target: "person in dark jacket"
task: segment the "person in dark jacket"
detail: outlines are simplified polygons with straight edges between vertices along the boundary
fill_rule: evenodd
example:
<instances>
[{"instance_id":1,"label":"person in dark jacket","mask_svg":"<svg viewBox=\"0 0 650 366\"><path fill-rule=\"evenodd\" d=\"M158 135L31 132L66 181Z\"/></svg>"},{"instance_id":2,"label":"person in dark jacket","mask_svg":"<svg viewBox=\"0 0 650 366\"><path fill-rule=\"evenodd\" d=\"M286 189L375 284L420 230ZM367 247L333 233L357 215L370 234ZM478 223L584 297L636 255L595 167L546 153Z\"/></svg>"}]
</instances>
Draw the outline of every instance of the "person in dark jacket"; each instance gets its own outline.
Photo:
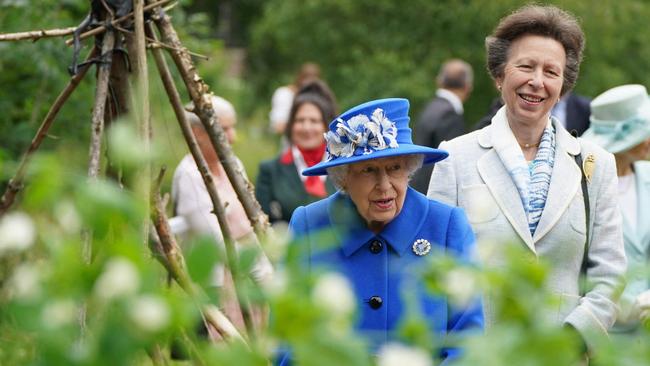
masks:
<instances>
[{"instance_id":1,"label":"person in dark jacket","mask_svg":"<svg viewBox=\"0 0 650 366\"><path fill-rule=\"evenodd\" d=\"M289 122L285 131L289 146L276 158L262 162L259 167L259 171L255 187L255 194L264 212L268 215L271 222L288 222L295 208L299 206L321 199L334 192L334 186L324 177L305 177L300 174L303 170L325 160L325 143L324 134L327 129L327 124L336 116L336 104L333 94L324 82L317 80L307 84L297 93L290 111Z\"/></svg>"},{"instance_id":2,"label":"person in dark jacket","mask_svg":"<svg viewBox=\"0 0 650 366\"><path fill-rule=\"evenodd\" d=\"M450 59L443 64L437 77L438 90L436 92L436 97L427 105L414 128L414 140L416 144L436 148L443 141L451 139L466 133L463 104L469 97L473 88L473 71L471 65L459 59ZM430 177L432 172L432 166L424 166L416 173L411 181L411 186L421 193L426 194Z\"/></svg>"}]
</instances>

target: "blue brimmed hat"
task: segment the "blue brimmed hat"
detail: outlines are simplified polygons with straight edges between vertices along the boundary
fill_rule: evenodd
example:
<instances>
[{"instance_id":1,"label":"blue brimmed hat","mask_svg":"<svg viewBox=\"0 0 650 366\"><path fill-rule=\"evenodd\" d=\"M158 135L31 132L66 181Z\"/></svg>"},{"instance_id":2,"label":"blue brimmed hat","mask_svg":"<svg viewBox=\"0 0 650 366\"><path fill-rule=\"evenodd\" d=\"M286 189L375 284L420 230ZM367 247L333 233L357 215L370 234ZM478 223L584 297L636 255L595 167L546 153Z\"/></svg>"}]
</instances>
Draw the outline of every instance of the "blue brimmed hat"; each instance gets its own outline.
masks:
<instances>
[{"instance_id":1,"label":"blue brimmed hat","mask_svg":"<svg viewBox=\"0 0 650 366\"><path fill-rule=\"evenodd\" d=\"M352 108L342 114L329 124L329 130L325 135L327 146L327 160L304 170L302 174L306 176L327 175L326 168L373 159L396 156L415 154L422 154L424 158L423 164L433 163L442 160L449 155L446 151L413 144L409 124L409 100L400 98L390 98L367 102Z\"/></svg>"},{"instance_id":2,"label":"blue brimmed hat","mask_svg":"<svg viewBox=\"0 0 650 366\"><path fill-rule=\"evenodd\" d=\"M643 85L631 84L612 88L599 95L591 103L590 127L581 137L593 141L611 153L619 153L632 148L650 137L650 100L646 89Z\"/></svg>"}]
</instances>

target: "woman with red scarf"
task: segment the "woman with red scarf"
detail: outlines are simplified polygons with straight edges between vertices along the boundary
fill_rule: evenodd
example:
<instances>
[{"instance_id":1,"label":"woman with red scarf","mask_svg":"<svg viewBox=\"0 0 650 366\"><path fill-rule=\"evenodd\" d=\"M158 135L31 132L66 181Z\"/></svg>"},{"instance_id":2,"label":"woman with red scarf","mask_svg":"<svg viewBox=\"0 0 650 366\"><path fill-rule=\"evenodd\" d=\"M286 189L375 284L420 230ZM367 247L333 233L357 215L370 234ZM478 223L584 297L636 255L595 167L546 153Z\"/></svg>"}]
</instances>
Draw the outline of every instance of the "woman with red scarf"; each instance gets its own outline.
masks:
<instances>
[{"instance_id":1,"label":"woman with red scarf","mask_svg":"<svg viewBox=\"0 0 650 366\"><path fill-rule=\"evenodd\" d=\"M255 191L256 197L265 213L268 213L271 223L281 221L288 222L295 208L321 199L337 191L326 176L318 176L306 177L301 174L303 170L316 164L326 159L324 134L327 130L328 124L337 114L336 107L333 94L323 81L313 81L303 87L298 93L295 98L290 112L289 119L285 133L290 144L279 156L271 160L265 161L260 164Z\"/></svg>"}]
</instances>

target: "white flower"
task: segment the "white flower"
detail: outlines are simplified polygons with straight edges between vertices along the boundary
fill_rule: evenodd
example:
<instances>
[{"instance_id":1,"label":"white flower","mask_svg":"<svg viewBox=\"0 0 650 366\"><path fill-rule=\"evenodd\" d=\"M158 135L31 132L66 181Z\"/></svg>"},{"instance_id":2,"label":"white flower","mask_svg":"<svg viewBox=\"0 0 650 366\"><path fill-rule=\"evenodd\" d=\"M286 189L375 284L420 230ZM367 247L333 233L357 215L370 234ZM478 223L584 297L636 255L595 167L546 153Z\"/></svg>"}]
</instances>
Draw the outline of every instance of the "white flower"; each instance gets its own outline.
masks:
<instances>
[{"instance_id":1,"label":"white flower","mask_svg":"<svg viewBox=\"0 0 650 366\"><path fill-rule=\"evenodd\" d=\"M378 355L377 366L402 366L406 365L411 366L432 366L433 364L431 356L425 351L421 349L407 346L397 343L387 343L380 348Z\"/></svg>"},{"instance_id":2,"label":"white flower","mask_svg":"<svg viewBox=\"0 0 650 366\"><path fill-rule=\"evenodd\" d=\"M14 251L21 251L30 247L35 242L36 234L35 227L30 217L26 214L22 212L12 212L0 218L0 256L7 252Z\"/></svg>"},{"instance_id":3,"label":"white flower","mask_svg":"<svg viewBox=\"0 0 650 366\"><path fill-rule=\"evenodd\" d=\"M79 215L75 207L71 202L66 200L56 205L55 210L55 215L58 222L64 230L68 233L74 233L78 232L81 228L81 220Z\"/></svg>"},{"instance_id":4,"label":"white flower","mask_svg":"<svg viewBox=\"0 0 650 366\"><path fill-rule=\"evenodd\" d=\"M144 295L133 300L129 309L129 316L136 326L147 332L155 332L161 330L169 324L170 318L170 312L166 303L158 297L150 295Z\"/></svg>"},{"instance_id":5,"label":"white flower","mask_svg":"<svg viewBox=\"0 0 650 366\"><path fill-rule=\"evenodd\" d=\"M95 295L102 299L109 300L118 297L130 295L136 293L140 285L140 281L138 271L134 264L130 261L124 258L113 258L106 264L105 269L96 282L94 288Z\"/></svg>"},{"instance_id":6,"label":"white flower","mask_svg":"<svg viewBox=\"0 0 650 366\"><path fill-rule=\"evenodd\" d=\"M41 313L41 321L47 329L55 329L73 323L77 317L78 313L78 309L75 303L69 299L58 300L48 303L43 309Z\"/></svg>"},{"instance_id":7,"label":"white flower","mask_svg":"<svg viewBox=\"0 0 650 366\"><path fill-rule=\"evenodd\" d=\"M312 299L316 304L321 306L330 312L333 316L344 317L349 315L354 311L355 305L355 296L352 290L349 282L343 275L336 273L326 273L319 277L313 289L312 295Z\"/></svg>"},{"instance_id":8,"label":"white flower","mask_svg":"<svg viewBox=\"0 0 650 366\"><path fill-rule=\"evenodd\" d=\"M386 148L398 148L397 138L397 129L394 123L387 118L382 108L378 108L372 113L371 120L364 114L358 114L345 121L338 117L335 131L328 131L325 135L329 154L334 157L348 157L353 155L358 148L363 148L363 154L369 154L377 150L382 150Z\"/></svg>"},{"instance_id":9,"label":"white flower","mask_svg":"<svg viewBox=\"0 0 650 366\"><path fill-rule=\"evenodd\" d=\"M262 286L266 293L272 296L276 296L280 295L286 291L288 286L289 280L286 271L282 269L278 269L271 277L269 280L263 282Z\"/></svg>"},{"instance_id":10,"label":"white flower","mask_svg":"<svg viewBox=\"0 0 650 366\"><path fill-rule=\"evenodd\" d=\"M88 342L83 339L78 339L69 346L68 353L68 357L73 360L77 361L79 363L83 363L87 364L90 356L90 352Z\"/></svg>"},{"instance_id":11,"label":"white flower","mask_svg":"<svg viewBox=\"0 0 650 366\"><path fill-rule=\"evenodd\" d=\"M469 305L473 297L477 296L477 281L471 270L464 268L454 268L445 275L444 282L444 287L452 303L462 307Z\"/></svg>"},{"instance_id":12,"label":"white flower","mask_svg":"<svg viewBox=\"0 0 650 366\"><path fill-rule=\"evenodd\" d=\"M33 264L22 264L16 268L9 282L9 287L11 296L23 300L32 299L40 295L41 291L40 279L41 277L38 266Z\"/></svg>"}]
</instances>

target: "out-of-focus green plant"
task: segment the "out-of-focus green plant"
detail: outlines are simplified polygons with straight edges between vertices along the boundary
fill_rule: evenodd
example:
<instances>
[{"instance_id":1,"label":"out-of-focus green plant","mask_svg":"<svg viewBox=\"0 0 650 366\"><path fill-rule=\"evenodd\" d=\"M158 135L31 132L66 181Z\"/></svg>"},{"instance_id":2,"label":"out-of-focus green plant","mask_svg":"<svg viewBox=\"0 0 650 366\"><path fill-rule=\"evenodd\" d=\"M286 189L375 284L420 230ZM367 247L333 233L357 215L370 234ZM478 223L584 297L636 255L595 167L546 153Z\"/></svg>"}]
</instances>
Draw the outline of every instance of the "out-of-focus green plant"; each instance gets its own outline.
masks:
<instances>
[{"instance_id":1,"label":"out-of-focus green plant","mask_svg":"<svg viewBox=\"0 0 650 366\"><path fill-rule=\"evenodd\" d=\"M213 365L267 365L278 349L290 349L295 363L302 365L393 365L399 361L415 365L432 365L431 352L443 344L465 348L465 357L457 362L462 365L534 365L577 364L580 355L576 339L544 315L558 307L557 299L545 289L546 265L522 255L522 249L500 245L492 250L505 250L507 259L497 270L457 263L440 253L432 253L422 275L426 286L434 293L449 297L452 303L462 305L473 301L478 291L492 297L499 322L485 335L476 333L439 339L425 328L417 311L409 311L400 328L402 344L390 343L374 358L368 354L363 340L354 331L354 296L343 276L330 272L305 273L298 250L286 255L286 237L281 235L263 240L270 256L279 265L273 279L261 287L246 280L242 285L250 300L257 305L268 304L271 312L270 324L245 344L237 341L214 344L199 336L196 330L201 323L199 310L205 301L219 302L217 295L194 300L175 286L168 287L164 270L152 257L142 242L141 226L145 215L146 200L109 180L88 181L84 174L55 155L43 154L35 159L22 205L0 220L0 351L3 365L35 365L58 364L81 365L150 364L147 354L159 348L168 359L171 343L180 344L192 361ZM599 345L595 362L602 365L640 365L648 359L648 329L631 338L616 337ZM200 238L185 246L185 258L192 280L209 294L211 282L210 272L215 263L222 262L224 255L212 239ZM131 160L123 161L126 183L136 178L140 165L151 161L135 154ZM242 250L239 263L243 271L250 271L256 251ZM84 228L91 233L93 257L89 264L84 260ZM135 129L127 129L109 136L132 142ZM336 245L327 232L320 237L325 246Z\"/></svg>"}]
</instances>

